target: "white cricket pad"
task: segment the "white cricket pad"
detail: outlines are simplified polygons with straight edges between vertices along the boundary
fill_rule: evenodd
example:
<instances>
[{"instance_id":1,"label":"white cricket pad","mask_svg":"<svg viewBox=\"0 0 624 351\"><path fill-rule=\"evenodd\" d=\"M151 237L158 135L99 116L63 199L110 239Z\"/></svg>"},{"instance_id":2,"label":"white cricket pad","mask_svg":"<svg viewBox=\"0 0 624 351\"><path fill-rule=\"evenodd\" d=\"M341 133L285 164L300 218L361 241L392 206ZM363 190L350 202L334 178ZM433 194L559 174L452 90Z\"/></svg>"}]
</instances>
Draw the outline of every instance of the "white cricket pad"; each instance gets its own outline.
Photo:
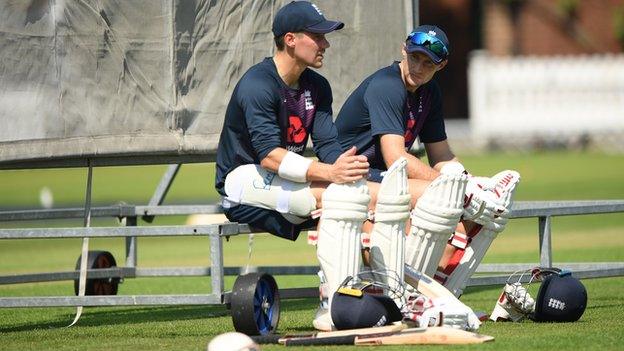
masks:
<instances>
[{"instance_id":1,"label":"white cricket pad","mask_svg":"<svg viewBox=\"0 0 624 351\"><path fill-rule=\"evenodd\" d=\"M465 248L458 264L456 264L451 272L436 272L436 279L444 281L443 285L456 296L461 296L469 278L470 278L485 255L491 244L496 237L497 233L491 230L485 228L481 228ZM449 265L453 264L451 261Z\"/></svg>"},{"instance_id":2,"label":"white cricket pad","mask_svg":"<svg viewBox=\"0 0 624 351\"><path fill-rule=\"evenodd\" d=\"M291 218L294 216L303 217L309 217L312 211L316 210L316 200L313 195L310 188L310 183L300 183L281 178L274 173L270 172L258 165L253 164L249 164L238 167L228 174L225 181L225 191L228 196L224 199L228 202L235 204L242 204L274 210L284 214L286 218L292 222Z\"/></svg>"},{"instance_id":3,"label":"white cricket pad","mask_svg":"<svg viewBox=\"0 0 624 351\"><path fill-rule=\"evenodd\" d=\"M463 218L486 226L491 222L501 217L509 219L509 209L512 200L513 192L520 179L519 173L511 170L505 170L495 175L491 178L483 177L469 177L466 193L466 201Z\"/></svg>"},{"instance_id":4,"label":"white cricket pad","mask_svg":"<svg viewBox=\"0 0 624 351\"><path fill-rule=\"evenodd\" d=\"M370 238L370 263L374 272L379 272L375 276L376 280L387 284L392 289L396 291L403 285L405 233L406 221L409 217L411 195L409 193L406 168L407 160L402 157L393 163L384 176L379 189L374 217L375 221ZM395 277L395 279L388 279L388 277Z\"/></svg>"},{"instance_id":5,"label":"white cricket pad","mask_svg":"<svg viewBox=\"0 0 624 351\"><path fill-rule=\"evenodd\" d=\"M466 285L468 280L476 270L496 236L504 230L508 219L509 209L512 204L514 191L520 180L520 176L517 172L508 170L499 173L492 177L492 181L495 185L491 191L493 195L492 200L496 202L492 205L487 205L486 208L493 207L501 207L498 211L482 218L488 218L477 232L467 241L464 248L458 246L458 250L463 250L463 256L460 256L459 262L449 262L449 266L442 272L437 272L436 277L443 281L443 285L457 296L461 295Z\"/></svg>"},{"instance_id":6,"label":"white cricket pad","mask_svg":"<svg viewBox=\"0 0 624 351\"><path fill-rule=\"evenodd\" d=\"M354 183L344 184L330 184L322 196L322 211L319 228L317 247L317 256L322 270L327 282L330 307L333 294L348 275L356 278L360 265L361 249L360 235L362 224L367 219L368 207L370 199L365 179Z\"/></svg>"},{"instance_id":7,"label":"white cricket pad","mask_svg":"<svg viewBox=\"0 0 624 351\"><path fill-rule=\"evenodd\" d=\"M410 266L432 277L436 271L447 241L459 222L463 209L463 201L467 180L467 175L463 174L441 174L428 186L423 194L419 199L411 214L411 232L406 239L406 252L405 262Z\"/></svg>"}]
</instances>

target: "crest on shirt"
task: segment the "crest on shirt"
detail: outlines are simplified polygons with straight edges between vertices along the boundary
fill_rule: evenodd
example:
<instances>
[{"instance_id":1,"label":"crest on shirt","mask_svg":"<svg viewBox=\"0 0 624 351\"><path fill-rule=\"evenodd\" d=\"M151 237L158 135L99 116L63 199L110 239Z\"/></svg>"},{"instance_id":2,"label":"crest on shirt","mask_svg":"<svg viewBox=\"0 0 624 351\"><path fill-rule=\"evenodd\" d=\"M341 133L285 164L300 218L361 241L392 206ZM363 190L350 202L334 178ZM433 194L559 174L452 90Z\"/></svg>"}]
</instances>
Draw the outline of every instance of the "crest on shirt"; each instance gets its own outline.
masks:
<instances>
[{"instance_id":1,"label":"crest on shirt","mask_svg":"<svg viewBox=\"0 0 624 351\"><path fill-rule=\"evenodd\" d=\"M315 108L312 98L310 90L305 89L307 90L304 91L305 103L305 109L307 110L311 110Z\"/></svg>"}]
</instances>

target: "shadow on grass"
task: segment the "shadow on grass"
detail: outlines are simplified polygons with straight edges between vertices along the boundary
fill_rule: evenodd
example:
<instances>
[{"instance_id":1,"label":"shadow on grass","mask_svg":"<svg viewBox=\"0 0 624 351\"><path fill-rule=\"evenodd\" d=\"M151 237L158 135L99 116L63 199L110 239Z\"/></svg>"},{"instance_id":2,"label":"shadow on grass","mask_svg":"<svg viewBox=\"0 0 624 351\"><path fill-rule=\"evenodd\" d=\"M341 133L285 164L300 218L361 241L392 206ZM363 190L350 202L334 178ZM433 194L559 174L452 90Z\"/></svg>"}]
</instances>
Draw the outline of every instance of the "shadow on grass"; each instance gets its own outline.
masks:
<instances>
[{"instance_id":1,"label":"shadow on grass","mask_svg":"<svg viewBox=\"0 0 624 351\"><path fill-rule=\"evenodd\" d=\"M616 307L621 308L623 304L619 303L613 303L611 304L598 304L588 305L586 308L586 310L600 309L608 308L612 308Z\"/></svg>"},{"instance_id":2,"label":"shadow on grass","mask_svg":"<svg viewBox=\"0 0 624 351\"><path fill-rule=\"evenodd\" d=\"M125 308L95 307L85 308L81 317L77 325L86 327L93 326L142 324L140 323L185 320L191 320L226 316L230 314L228 310L223 306L183 306L181 307L155 307ZM0 328L0 332L7 332L26 331L38 329L45 329L66 327L73 320L74 314L68 315L64 314L51 317L56 320L40 321Z\"/></svg>"},{"instance_id":3,"label":"shadow on grass","mask_svg":"<svg viewBox=\"0 0 624 351\"><path fill-rule=\"evenodd\" d=\"M213 306L183 306L129 307L86 307L77 325L87 327L113 325L130 325L154 322L197 320L230 316L230 312L225 305L217 305ZM0 333L27 331L46 329L53 329L66 327L74 319L74 314L59 313L52 316L46 321L41 320L8 326L0 326ZM291 299L281 301L281 313L290 312L312 310L316 307L317 299L309 298L305 299Z\"/></svg>"}]
</instances>

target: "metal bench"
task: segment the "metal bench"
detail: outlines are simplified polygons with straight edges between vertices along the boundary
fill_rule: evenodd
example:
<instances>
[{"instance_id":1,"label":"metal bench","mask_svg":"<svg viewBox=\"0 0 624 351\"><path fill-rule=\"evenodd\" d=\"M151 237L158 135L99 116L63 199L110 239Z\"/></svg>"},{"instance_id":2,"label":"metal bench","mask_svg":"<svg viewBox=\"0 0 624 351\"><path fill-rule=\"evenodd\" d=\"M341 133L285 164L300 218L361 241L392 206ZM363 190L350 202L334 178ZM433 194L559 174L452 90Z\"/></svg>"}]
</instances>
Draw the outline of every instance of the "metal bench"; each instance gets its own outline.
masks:
<instances>
[{"instance_id":1,"label":"metal bench","mask_svg":"<svg viewBox=\"0 0 624 351\"><path fill-rule=\"evenodd\" d=\"M0 229L0 239L56 238L109 237L124 237L126 241L125 267L88 270L88 278L124 278L170 276L211 276L211 294L189 295L143 295L121 296L11 297L0 298L0 307L81 306L120 305L228 304L231 293L224 290L223 276L228 275L238 275L247 271L239 267L223 267L223 239L231 236L258 232L246 224L225 222L211 225L152 226L136 227L139 217L147 218L166 215L210 214L223 213L219 205L138 206L118 205L89 209L92 217L118 217L126 226L113 227ZM210 243L210 267L181 267L141 268L136 266L137 245L136 238L153 236L208 236ZM599 201L555 201L515 202L511 212L511 218L538 218L540 257L539 266L552 267L551 218L557 216L624 212L624 200L603 200ZM0 221L40 220L66 218L82 218L86 209L79 208L14 211L0 212ZM557 263L558 267L573 269L577 277L584 278L619 276L624 275L624 262L605 263ZM56 272L0 276L0 284L8 284L79 279L79 271ZM269 266L250 269L275 275L303 275L316 274L319 266ZM482 264L476 272L480 273L501 273L530 268L538 263L525 264ZM280 289L281 298L289 298L315 296L319 292L315 288ZM469 286L500 284L504 282L506 275L488 275L472 277Z\"/></svg>"}]
</instances>

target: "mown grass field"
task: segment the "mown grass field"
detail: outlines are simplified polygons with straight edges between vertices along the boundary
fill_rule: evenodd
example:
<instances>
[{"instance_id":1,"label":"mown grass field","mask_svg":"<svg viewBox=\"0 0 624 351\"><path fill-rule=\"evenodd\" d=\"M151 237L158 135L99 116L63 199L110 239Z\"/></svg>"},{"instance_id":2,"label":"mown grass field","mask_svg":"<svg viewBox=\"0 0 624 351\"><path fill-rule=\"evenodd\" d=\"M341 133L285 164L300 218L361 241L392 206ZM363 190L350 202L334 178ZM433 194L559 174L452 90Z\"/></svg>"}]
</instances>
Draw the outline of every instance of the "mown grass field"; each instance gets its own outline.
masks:
<instances>
[{"instance_id":1,"label":"mown grass field","mask_svg":"<svg viewBox=\"0 0 624 351\"><path fill-rule=\"evenodd\" d=\"M73 318L74 308L0 309L0 350L202 350L214 335L233 330L228 311L222 306L182 306L178 307L109 307L87 308L77 326L64 328ZM488 175L504 168L518 169L523 178L516 198L523 200L624 199L624 156L584 153L556 153L524 155L494 154L486 156L461 157L473 174ZM601 349L620 349L623 342L624 278L583 280L589 292L589 307L580 322L569 324L538 324L530 322L515 324L485 323L480 332L497 337L495 343L474 347L453 346L452 349ZM561 262L594 261L624 261L624 213L603 215L558 217L553 220L553 260ZM38 208L40 189L47 186L53 194L55 207L82 206L86 177L86 169L54 170L0 171L0 208ZM50 239L46 240L0 240L0 275L72 269L80 252L81 241L73 239ZM294 243L264 235L256 235L253 239L251 258L248 254L249 241L246 236L234 237L224 245L226 266L255 265L316 265L314 248L306 244L304 236ZM164 166L145 167L112 167L95 169L93 199L97 206L120 202L146 204L164 171ZM171 266L203 266L209 263L209 247L207 238L140 238L138 264L142 267ZM537 219L512 220L503 235L496 240L484 260L488 262L538 262ZM209 204L215 201L212 165L184 165L165 203L182 203ZM190 277L186 278L150 278L128 279L120 286L119 294L203 293L210 291L210 278ZM309 332L317 303L315 299L284 300L279 329L283 332ZM0 296L73 295L73 282L0 285ZM490 312L499 293L499 287L469 289L461 299L475 309ZM124 239L91 239L91 249L108 249L123 265ZM317 282L315 276L276 276L280 287L314 286ZM0 228L16 227L81 225L82 221L69 221L0 223ZM183 224L184 217L156 218L155 224ZM350 350L356 347L318 347L311 350ZM116 225L114 220L96 220L93 225ZM226 288L231 288L235 277L226 277ZM384 347L390 350L408 350L414 347ZM278 350L282 347L266 345L262 350Z\"/></svg>"}]
</instances>

